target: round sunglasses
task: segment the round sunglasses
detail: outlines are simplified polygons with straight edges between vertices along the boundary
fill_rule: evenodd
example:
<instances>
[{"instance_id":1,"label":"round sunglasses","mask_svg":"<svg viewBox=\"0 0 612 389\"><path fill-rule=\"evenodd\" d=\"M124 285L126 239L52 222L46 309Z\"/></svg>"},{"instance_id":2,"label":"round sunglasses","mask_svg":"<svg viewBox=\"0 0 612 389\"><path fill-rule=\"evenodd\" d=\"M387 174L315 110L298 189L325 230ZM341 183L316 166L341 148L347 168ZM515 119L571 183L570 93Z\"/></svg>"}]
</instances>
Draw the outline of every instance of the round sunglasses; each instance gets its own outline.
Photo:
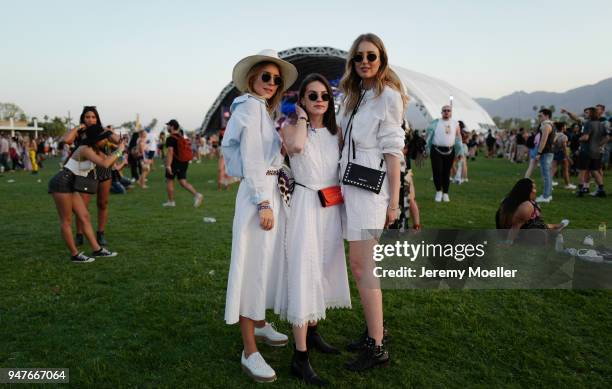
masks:
<instances>
[{"instance_id":1,"label":"round sunglasses","mask_svg":"<svg viewBox=\"0 0 612 389\"><path fill-rule=\"evenodd\" d=\"M368 62L372 62L376 61L378 57L377 55L373 53L369 53L365 58L367 58ZM363 62L364 58L365 57L361 54L358 54L353 57L353 61L356 63L360 63Z\"/></svg>"},{"instance_id":2,"label":"round sunglasses","mask_svg":"<svg viewBox=\"0 0 612 389\"><path fill-rule=\"evenodd\" d=\"M280 76L274 76L274 77L268 72L263 72L261 75L261 79L264 83L268 83L273 78L274 85L278 86L282 85L282 77Z\"/></svg>"},{"instance_id":3,"label":"round sunglasses","mask_svg":"<svg viewBox=\"0 0 612 389\"><path fill-rule=\"evenodd\" d=\"M320 94L312 90L307 96L310 101L315 102L318 100L319 95ZM324 102L328 102L330 99L330 97L328 93L326 92L321 92L320 96L321 98Z\"/></svg>"}]
</instances>

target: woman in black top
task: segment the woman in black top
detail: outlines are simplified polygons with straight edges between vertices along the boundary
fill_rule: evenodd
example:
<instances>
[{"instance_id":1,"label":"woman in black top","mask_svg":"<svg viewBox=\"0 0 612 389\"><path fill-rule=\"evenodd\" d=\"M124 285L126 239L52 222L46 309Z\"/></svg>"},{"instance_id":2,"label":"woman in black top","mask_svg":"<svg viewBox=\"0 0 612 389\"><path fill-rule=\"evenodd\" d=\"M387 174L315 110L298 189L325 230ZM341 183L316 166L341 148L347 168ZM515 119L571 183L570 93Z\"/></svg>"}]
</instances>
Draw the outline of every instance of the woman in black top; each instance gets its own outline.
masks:
<instances>
[{"instance_id":1,"label":"woman in black top","mask_svg":"<svg viewBox=\"0 0 612 389\"><path fill-rule=\"evenodd\" d=\"M110 194L112 171L110 167L106 167L96 166L95 175L98 181L98 186L96 202L98 213L98 227L96 236L99 244L103 246L108 245L105 236L105 229L108 218L108 202ZM85 106L80 117L80 126L74 128L64 135L62 140L68 144L73 144L77 147L86 137L86 128L96 125L102 126L99 114L95 106ZM111 155L112 151L121 140L119 135L113 132L112 127L106 126L112 133L105 145L101 148L101 152L106 155ZM75 241L78 246L83 244L83 226L77 218L77 232ZM87 208L92 196L82 192L83 202Z\"/></svg>"}]
</instances>

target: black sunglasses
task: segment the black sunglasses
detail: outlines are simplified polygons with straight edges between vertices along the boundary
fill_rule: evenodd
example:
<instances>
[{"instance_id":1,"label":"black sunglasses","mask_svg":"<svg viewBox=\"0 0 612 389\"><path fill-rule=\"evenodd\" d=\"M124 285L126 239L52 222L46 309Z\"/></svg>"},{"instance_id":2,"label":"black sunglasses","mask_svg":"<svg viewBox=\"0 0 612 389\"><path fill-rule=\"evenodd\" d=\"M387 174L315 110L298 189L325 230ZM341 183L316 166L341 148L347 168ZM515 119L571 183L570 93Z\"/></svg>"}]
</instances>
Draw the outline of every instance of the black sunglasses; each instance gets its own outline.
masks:
<instances>
[{"instance_id":1,"label":"black sunglasses","mask_svg":"<svg viewBox=\"0 0 612 389\"><path fill-rule=\"evenodd\" d=\"M377 55L373 53L369 53L365 58L367 58L368 62L372 62L376 61L378 57ZM360 63L363 62L364 58L365 57L361 54L358 54L353 57L353 61L356 63Z\"/></svg>"},{"instance_id":2,"label":"black sunglasses","mask_svg":"<svg viewBox=\"0 0 612 389\"><path fill-rule=\"evenodd\" d=\"M313 102L316 102L318 99L319 95L320 94L314 91L313 91L308 94L308 99ZM323 101L328 102L330 99L330 97L328 93L326 92L321 92L320 96Z\"/></svg>"},{"instance_id":3,"label":"black sunglasses","mask_svg":"<svg viewBox=\"0 0 612 389\"><path fill-rule=\"evenodd\" d=\"M263 72L261 76L261 80L265 83L267 83L272 79L272 75L271 74L267 72ZM282 85L282 77L280 76L274 76L274 85L278 86Z\"/></svg>"},{"instance_id":4,"label":"black sunglasses","mask_svg":"<svg viewBox=\"0 0 612 389\"><path fill-rule=\"evenodd\" d=\"M452 112L452 110L450 109L446 109L442 110L442 112Z\"/></svg>"}]
</instances>

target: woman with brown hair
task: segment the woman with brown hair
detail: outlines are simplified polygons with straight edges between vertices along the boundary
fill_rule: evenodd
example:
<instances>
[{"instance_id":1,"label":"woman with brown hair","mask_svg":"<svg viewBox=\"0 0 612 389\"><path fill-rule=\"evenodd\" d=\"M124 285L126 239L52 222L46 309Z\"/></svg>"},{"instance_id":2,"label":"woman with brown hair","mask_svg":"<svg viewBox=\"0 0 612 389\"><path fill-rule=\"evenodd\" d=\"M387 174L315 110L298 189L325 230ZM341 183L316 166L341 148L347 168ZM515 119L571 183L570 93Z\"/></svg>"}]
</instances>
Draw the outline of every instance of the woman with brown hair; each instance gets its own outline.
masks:
<instances>
[{"instance_id":1,"label":"woman with brown hair","mask_svg":"<svg viewBox=\"0 0 612 389\"><path fill-rule=\"evenodd\" d=\"M119 145L117 151L109 156L104 155L101 150L112 133L104 130L100 125L94 125L88 127L82 134L82 139L79 145L65 163L64 168L49 181L48 193L52 194L60 217L60 224L62 236L71 253L71 260L76 263L87 263L95 261L95 257L113 257L118 254L101 247L93 232L87 207L80 194L75 188L76 176L85 177L98 166L109 168L123 154L123 144ZM93 250L92 257L78 251L72 235L71 219L74 212Z\"/></svg>"},{"instance_id":2,"label":"woman with brown hair","mask_svg":"<svg viewBox=\"0 0 612 389\"><path fill-rule=\"evenodd\" d=\"M281 139L275 128L272 116L279 106L283 93L297 80L297 70L292 64L280 59L274 50L264 50L258 54L244 58L235 65L232 76L235 87L244 94L234 100L230 109L232 113L222 141L222 148L227 174L242 179L237 193L232 232L232 250L226 297L225 320L227 324L240 323L244 348L241 358L242 369L257 382L270 382L276 380L276 374L257 350L256 339L261 339L271 346L285 346L288 341L287 336L276 331L273 326L265 321L266 309L273 309L278 287L278 270L284 253L283 240L285 217L277 184L278 170L282 166Z\"/></svg>"},{"instance_id":3,"label":"woman with brown hair","mask_svg":"<svg viewBox=\"0 0 612 389\"><path fill-rule=\"evenodd\" d=\"M349 52L345 72L340 84L345 95L341 108L340 122L343 133L344 145L342 151L340 172L346 211L345 239L349 240L349 259L352 273L357 283L366 322L366 330L358 340L349 345L348 350L361 353L356 359L345 366L350 370L363 371L388 362L389 358L384 335L382 294L379 284L372 277L373 261L372 256L373 248L380 236L379 231L394 223L398 217L400 184L400 162L404 145L405 133L401 127L408 98L398 77L389 65L386 49L381 39L373 34L362 34L354 41ZM378 187L363 187L358 184L365 178L358 176L363 169L378 175ZM350 171L357 165L356 173Z\"/></svg>"},{"instance_id":4,"label":"woman with brown hair","mask_svg":"<svg viewBox=\"0 0 612 389\"><path fill-rule=\"evenodd\" d=\"M96 195L96 203L98 214L98 228L96 234L97 239L101 246L105 246L108 244L105 237L105 229L108 218L108 205L112 180L112 171L111 167L96 166L95 171L95 176L98 181L98 189ZM95 106L85 106L80 117L80 126L74 128L69 131L62 137L62 141L69 145L74 144L78 148L86 133L86 128L93 126L102 126L99 114ZM100 151L106 155L111 155L111 148L120 143L120 136L114 132L110 126L106 127L111 132L103 145L101 145ZM83 226L77 218L77 232L75 240L77 246L83 245ZM91 200L91 194L82 193L81 195L86 208Z\"/></svg>"},{"instance_id":5,"label":"woman with brown hair","mask_svg":"<svg viewBox=\"0 0 612 389\"><path fill-rule=\"evenodd\" d=\"M288 220L285 237L286 256L282 266L280 296L275 311L292 324L295 346L290 372L308 384L323 385L328 382L317 375L310 364L309 351L314 349L327 354L340 354L339 350L325 342L318 331L318 321L325 318L327 308L350 308L351 304L341 223L343 209L338 176L339 138L332 90L327 80L321 74L311 74L304 79L299 90L296 108L297 122L282 127L283 143L288 153L295 182L295 188L290 200L291 216Z\"/></svg>"}]
</instances>

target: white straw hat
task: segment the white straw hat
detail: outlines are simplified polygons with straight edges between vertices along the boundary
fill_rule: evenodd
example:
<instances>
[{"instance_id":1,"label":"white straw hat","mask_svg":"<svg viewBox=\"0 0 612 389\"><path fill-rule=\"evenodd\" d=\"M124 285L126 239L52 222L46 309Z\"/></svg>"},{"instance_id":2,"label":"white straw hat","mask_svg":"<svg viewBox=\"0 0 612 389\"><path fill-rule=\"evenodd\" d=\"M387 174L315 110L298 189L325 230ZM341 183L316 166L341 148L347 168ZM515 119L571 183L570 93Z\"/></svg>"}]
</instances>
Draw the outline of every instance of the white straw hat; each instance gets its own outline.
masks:
<instances>
[{"instance_id":1,"label":"white straw hat","mask_svg":"<svg viewBox=\"0 0 612 389\"><path fill-rule=\"evenodd\" d=\"M248 91L248 84L247 75L251 68L257 64L263 62L271 62L278 65L283 81L283 92L290 88L297 79L298 75L298 71L294 65L286 61L279 58L278 54L275 50L265 49L258 53L258 54L246 57L239 61L234 67L232 75L232 79L235 86L239 91L244 92Z\"/></svg>"}]
</instances>

